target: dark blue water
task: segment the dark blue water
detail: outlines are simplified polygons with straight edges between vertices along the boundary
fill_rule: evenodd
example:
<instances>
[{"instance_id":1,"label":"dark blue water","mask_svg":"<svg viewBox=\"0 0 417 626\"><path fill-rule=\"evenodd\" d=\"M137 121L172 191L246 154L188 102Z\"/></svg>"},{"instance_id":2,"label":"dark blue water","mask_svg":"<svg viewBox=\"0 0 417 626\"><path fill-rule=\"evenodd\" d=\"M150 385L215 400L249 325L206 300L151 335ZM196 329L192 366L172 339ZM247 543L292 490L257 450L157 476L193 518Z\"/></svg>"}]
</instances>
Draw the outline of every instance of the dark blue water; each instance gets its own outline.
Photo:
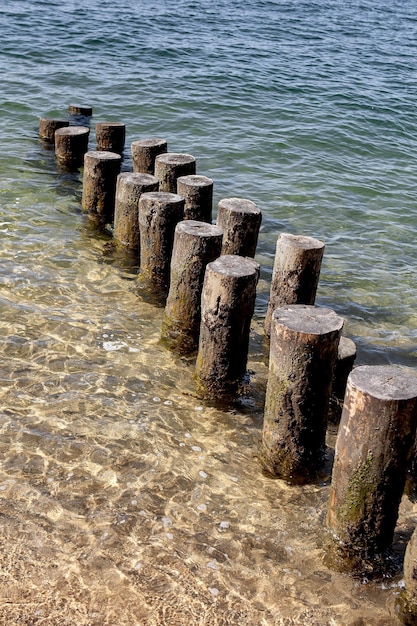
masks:
<instances>
[{"instance_id":1,"label":"dark blue water","mask_svg":"<svg viewBox=\"0 0 417 626\"><path fill-rule=\"evenodd\" d=\"M317 300L345 317L345 333L358 343L358 363L388 363L416 367L417 172L417 4L394 1L238 1L74 2L0 0L0 309L2 432L1 490L5 523L3 572L0 623L30 623L36 616L48 624L349 624L362 617L367 624L396 624L393 603L400 576L384 586L364 587L328 571L321 562L319 537L327 487L292 490L261 477L254 456L262 419L261 400L230 413L202 407L194 396L191 367L177 362L158 345L162 312L139 301L132 288L136 274L108 254L106 239L90 233L80 212L81 177L57 171L53 154L38 142L38 119L42 115L65 116L70 102L93 106L91 145L96 121L123 121L128 131L123 169L131 169L129 142L143 137L166 137L170 151L194 154L198 172L214 179L215 208L220 198L238 196L253 200L264 212L257 257L262 267L249 360L259 397L267 375L261 334L277 237L282 231L320 238L326 246ZM408 502L401 518L404 529L417 519L417 513ZM32 604L22 603L24 591Z\"/></svg>"}]
</instances>

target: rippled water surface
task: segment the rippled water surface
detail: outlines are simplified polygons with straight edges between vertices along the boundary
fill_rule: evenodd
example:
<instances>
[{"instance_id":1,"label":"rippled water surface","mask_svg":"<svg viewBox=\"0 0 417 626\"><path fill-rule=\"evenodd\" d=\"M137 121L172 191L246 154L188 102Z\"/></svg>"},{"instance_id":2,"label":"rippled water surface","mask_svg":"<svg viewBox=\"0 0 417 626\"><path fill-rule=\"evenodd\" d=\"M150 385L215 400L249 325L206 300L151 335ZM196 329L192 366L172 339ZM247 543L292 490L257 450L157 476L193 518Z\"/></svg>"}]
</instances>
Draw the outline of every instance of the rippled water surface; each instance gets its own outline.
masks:
<instances>
[{"instance_id":1,"label":"rippled water surface","mask_svg":"<svg viewBox=\"0 0 417 626\"><path fill-rule=\"evenodd\" d=\"M356 580L330 570L323 562L322 530L329 480L299 488L262 476L256 456L260 436L267 367L267 348L262 331L277 236L282 231L323 239L326 247L317 300L345 317L345 333L358 343L358 364L391 363L415 368L416 352L417 179L416 160L417 4L394 1L238 1L74 2L0 0L0 238L0 428L0 624L107 625L397 625L394 606L401 579L401 565L384 581ZM136 293L136 266L112 250L109 237L92 232L80 211L81 176L58 169L52 152L38 141L38 118L43 115L65 116L70 102L93 105L90 146L94 149L94 123L107 120L126 122L128 140L122 169L131 170L129 142L142 137L165 136L170 150L194 154L198 172L214 179L215 206L222 197L241 196L255 201L264 213L257 256L262 268L250 345L251 394L233 407L221 409L203 403L195 394L192 360L176 359L159 342L163 311ZM404 497L395 544L400 564L404 538L417 521L417 506ZM335 432L329 431L328 476Z\"/></svg>"}]
</instances>

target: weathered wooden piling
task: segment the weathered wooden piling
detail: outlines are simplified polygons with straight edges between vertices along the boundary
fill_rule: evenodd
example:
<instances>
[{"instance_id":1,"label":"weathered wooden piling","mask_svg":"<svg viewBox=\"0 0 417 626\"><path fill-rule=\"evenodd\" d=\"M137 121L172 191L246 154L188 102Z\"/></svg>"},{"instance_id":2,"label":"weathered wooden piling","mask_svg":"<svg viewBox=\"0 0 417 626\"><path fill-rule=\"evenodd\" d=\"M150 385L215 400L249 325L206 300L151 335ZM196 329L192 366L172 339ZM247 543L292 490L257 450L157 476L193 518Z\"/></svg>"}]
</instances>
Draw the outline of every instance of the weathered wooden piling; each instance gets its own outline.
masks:
<instances>
[{"instance_id":1,"label":"weathered wooden piling","mask_svg":"<svg viewBox=\"0 0 417 626\"><path fill-rule=\"evenodd\" d=\"M160 180L159 191L163 192L176 193L177 191L177 179L182 176L189 175L194 175L196 172L196 161L194 156L183 153L164 153L156 156L155 161L155 167L154 174Z\"/></svg>"},{"instance_id":2,"label":"weathered wooden piling","mask_svg":"<svg viewBox=\"0 0 417 626\"><path fill-rule=\"evenodd\" d=\"M41 117L39 121L39 137L44 141L50 143L54 143L55 139L55 131L61 128L68 127L70 122L66 119L54 118Z\"/></svg>"},{"instance_id":3,"label":"weathered wooden piling","mask_svg":"<svg viewBox=\"0 0 417 626\"><path fill-rule=\"evenodd\" d=\"M270 296L264 324L265 333L269 338L271 324L272 312L277 308L293 304L299 304L314 305L324 250L324 243L312 237L283 233L277 238L276 250L270 292Z\"/></svg>"},{"instance_id":4,"label":"weathered wooden piling","mask_svg":"<svg viewBox=\"0 0 417 626\"><path fill-rule=\"evenodd\" d=\"M252 259L234 255L224 255L207 265L203 286L201 304L201 320L199 344L196 366L196 382L199 393L204 397L216 399L233 397L240 389L246 373L250 326L253 313L260 268L259 264Z\"/></svg>"},{"instance_id":5,"label":"weathered wooden piling","mask_svg":"<svg viewBox=\"0 0 417 626\"><path fill-rule=\"evenodd\" d=\"M223 238L222 255L236 255L245 256L253 258L255 254L262 217L262 213L255 203L250 200L242 198L227 198L220 200L218 205L217 226L223 230Z\"/></svg>"},{"instance_id":6,"label":"weathered wooden piling","mask_svg":"<svg viewBox=\"0 0 417 626\"><path fill-rule=\"evenodd\" d=\"M136 251L139 259L139 245L140 241L139 226L139 199L143 193L158 191L159 183L158 179L152 175L127 172L121 172L117 178L115 200L114 223L113 236L116 242L121 244L127 248Z\"/></svg>"},{"instance_id":7,"label":"weathered wooden piling","mask_svg":"<svg viewBox=\"0 0 417 626\"><path fill-rule=\"evenodd\" d=\"M201 221L187 220L178 223L175 230L174 244L171 262L170 287L166 304L162 335L168 343L171 349L181 354L188 354L197 350L201 319L201 295L206 265L220 256L222 241L222 231L215 226Z\"/></svg>"},{"instance_id":8,"label":"weathered wooden piling","mask_svg":"<svg viewBox=\"0 0 417 626\"><path fill-rule=\"evenodd\" d=\"M175 228L178 222L183 219L184 209L184 199L176 194L164 192L148 192L142 194L139 201L140 258L140 264L139 283L151 291L165 297L168 292L171 259Z\"/></svg>"},{"instance_id":9,"label":"weathered wooden piling","mask_svg":"<svg viewBox=\"0 0 417 626\"><path fill-rule=\"evenodd\" d=\"M124 150L126 128L124 123L120 122L100 122L96 124L96 151L107 151L116 153L122 155Z\"/></svg>"},{"instance_id":10,"label":"weathered wooden piling","mask_svg":"<svg viewBox=\"0 0 417 626\"><path fill-rule=\"evenodd\" d=\"M84 156L88 149L89 132L89 128L84 126L70 126L57 129L55 132L55 154L59 163L70 169L77 169L83 165Z\"/></svg>"},{"instance_id":11,"label":"weathered wooden piling","mask_svg":"<svg viewBox=\"0 0 417 626\"><path fill-rule=\"evenodd\" d=\"M158 155L165 153L167 153L167 140L160 138L146 138L144 139L132 141L131 150L133 166L133 171L136 173L144 173L154 175L155 167L155 160Z\"/></svg>"},{"instance_id":12,"label":"weathered wooden piling","mask_svg":"<svg viewBox=\"0 0 417 626\"><path fill-rule=\"evenodd\" d=\"M93 114L93 110L91 106L87 105L73 104L68 105L68 114L72 124L83 126L90 126L91 118Z\"/></svg>"},{"instance_id":13,"label":"weathered wooden piling","mask_svg":"<svg viewBox=\"0 0 417 626\"><path fill-rule=\"evenodd\" d=\"M205 176L197 175L190 175L186 176L182 176L177 179L177 193L184 198L185 203L184 220L194 220L207 222L211 224L212 220L213 188L213 180Z\"/></svg>"},{"instance_id":14,"label":"weathered wooden piling","mask_svg":"<svg viewBox=\"0 0 417 626\"><path fill-rule=\"evenodd\" d=\"M348 377L353 368L354 362L356 358L356 345L352 340L343 336L340 339L335 367L332 384L329 414L329 419L334 423L338 423L341 416L346 389Z\"/></svg>"},{"instance_id":15,"label":"weathered wooden piling","mask_svg":"<svg viewBox=\"0 0 417 626\"><path fill-rule=\"evenodd\" d=\"M262 465L267 472L293 482L307 482L316 476L324 457L328 409L331 385L343 321L333 310L306 305L292 305L276 309L272 314L269 371L266 395L261 456Z\"/></svg>"},{"instance_id":16,"label":"weathered wooden piling","mask_svg":"<svg viewBox=\"0 0 417 626\"><path fill-rule=\"evenodd\" d=\"M70 104L68 107L68 111L69 115L77 115L87 117L91 117L93 113L93 110L91 106L87 105L74 104Z\"/></svg>"},{"instance_id":17,"label":"weathered wooden piling","mask_svg":"<svg viewBox=\"0 0 417 626\"><path fill-rule=\"evenodd\" d=\"M415 626L417 623L417 529L415 529L407 545L404 561L404 588L401 590L398 602L399 608L399 618L405 626Z\"/></svg>"},{"instance_id":18,"label":"weathered wooden piling","mask_svg":"<svg viewBox=\"0 0 417 626\"><path fill-rule=\"evenodd\" d=\"M335 560L347 568L358 569L376 555L383 553L391 544L398 515L398 511L405 484L407 465L416 432L417 416L417 377L412 371L390 366L361 366L355 368L349 375L344 405L335 448L335 456L326 523L334 540Z\"/></svg>"},{"instance_id":19,"label":"weathered wooden piling","mask_svg":"<svg viewBox=\"0 0 417 626\"><path fill-rule=\"evenodd\" d=\"M117 177L120 171L121 163L121 156L115 153L103 151L90 151L85 154L84 163L82 198L82 210L87 213L89 217L97 221L98 225L103 226L113 222L115 201L115 194Z\"/></svg>"}]
</instances>

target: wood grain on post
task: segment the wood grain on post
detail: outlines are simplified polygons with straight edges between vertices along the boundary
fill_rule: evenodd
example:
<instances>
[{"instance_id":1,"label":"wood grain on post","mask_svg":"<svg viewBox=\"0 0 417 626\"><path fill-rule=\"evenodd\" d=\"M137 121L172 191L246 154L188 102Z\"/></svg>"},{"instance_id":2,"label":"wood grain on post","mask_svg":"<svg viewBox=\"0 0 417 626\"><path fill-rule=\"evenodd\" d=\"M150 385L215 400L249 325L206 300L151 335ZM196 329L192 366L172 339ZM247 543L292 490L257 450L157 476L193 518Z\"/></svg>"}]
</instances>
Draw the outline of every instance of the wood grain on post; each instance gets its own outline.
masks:
<instances>
[{"instance_id":1,"label":"wood grain on post","mask_svg":"<svg viewBox=\"0 0 417 626\"><path fill-rule=\"evenodd\" d=\"M324 244L315 238L284 233L278 237L271 284L269 302L264 325L265 334L270 337L270 331L272 312L277 308L292 304L301 304L314 305L324 250Z\"/></svg>"},{"instance_id":2,"label":"wood grain on post","mask_svg":"<svg viewBox=\"0 0 417 626\"><path fill-rule=\"evenodd\" d=\"M401 590L399 598L399 618L405 626L415 626L417 623L417 529L415 529L412 534L406 548L404 560L404 588Z\"/></svg>"},{"instance_id":3,"label":"wood grain on post","mask_svg":"<svg viewBox=\"0 0 417 626\"><path fill-rule=\"evenodd\" d=\"M55 131L55 154L59 163L71 169L77 169L83 165L84 156L88 149L89 132L89 128L84 126L70 126L61 128Z\"/></svg>"},{"instance_id":4,"label":"wood grain on post","mask_svg":"<svg viewBox=\"0 0 417 626\"><path fill-rule=\"evenodd\" d=\"M140 265L139 282L153 292L163 296L167 295L169 287L170 266L175 228L178 222L183 219L184 209L184 199L176 194L161 192L148 192L141 195L139 202L140 257Z\"/></svg>"},{"instance_id":5,"label":"wood grain on post","mask_svg":"<svg viewBox=\"0 0 417 626\"><path fill-rule=\"evenodd\" d=\"M115 194L117 177L120 171L121 163L121 157L119 154L103 151L90 151L85 154L84 163L82 199L82 210L88 214L90 218L94 219L102 226L113 222L115 201Z\"/></svg>"},{"instance_id":6,"label":"wood grain on post","mask_svg":"<svg viewBox=\"0 0 417 626\"><path fill-rule=\"evenodd\" d=\"M329 418L334 423L338 423L342 412L347 383L348 377L353 368L357 352L355 343L351 339L341 336L339 344L332 385L329 413Z\"/></svg>"},{"instance_id":7,"label":"wood grain on post","mask_svg":"<svg viewBox=\"0 0 417 626\"><path fill-rule=\"evenodd\" d=\"M65 119L52 118L42 117L39 122L39 135L42 140L50 143L54 143L55 139L55 131L60 128L69 127L69 121Z\"/></svg>"},{"instance_id":8,"label":"wood grain on post","mask_svg":"<svg viewBox=\"0 0 417 626\"><path fill-rule=\"evenodd\" d=\"M331 385L343 320L332 309L320 308L309 305L293 305L276 309L272 315L269 372L266 395L261 459L264 469L274 475L295 482L307 482L316 476L324 457L327 419Z\"/></svg>"},{"instance_id":9,"label":"wood grain on post","mask_svg":"<svg viewBox=\"0 0 417 626\"><path fill-rule=\"evenodd\" d=\"M216 399L222 397L227 398L238 393L246 373L250 326L255 304L256 290L260 268L259 264L252 259L234 255L224 255L207 265L203 286L201 304L201 320L199 344L196 366L196 380L199 393L204 397Z\"/></svg>"},{"instance_id":10,"label":"wood grain on post","mask_svg":"<svg viewBox=\"0 0 417 626\"><path fill-rule=\"evenodd\" d=\"M132 250L136 250L139 260L139 246L140 242L139 229L139 199L143 193L158 191L159 182L157 178L151 175L127 172L123 172L117 176L115 201L114 222L113 236L116 242L121 244Z\"/></svg>"},{"instance_id":11,"label":"wood grain on post","mask_svg":"<svg viewBox=\"0 0 417 626\"><path fill-rule=\"evenodd\" d=\"M163 192L176 193L177 191L177 180L180 176L193 175L196 173L196 160L192 155L181 153L167 153L156 156L154 174L160 180L159 191Z\"/></svg>"},{"instance_id":12,"label":"wood grain on post","mask_svg":"<svg viewBox=\"0 0 417 626\"><path fill-rule=\"evenodd\" d=\"M177 193L185 199L185 205L184 220L194 220L207 222L211 224L212 220L213 186L213 180L207 177L198 175L190 175L186 176L182 176L177 179Z\"/></svg>"},{"instance_id":13,"label":"wood grain on post","mask_svg":"<svg viewBox=\"0 0 417 626\"><path fill-rule=\"evenodd\" d=\"M221 200L218 205L217 226L223 230L223 239L222 254L227 255L236 255L245 256L253 258L255 255L259 231L262 219L262 214L257 205L248 199L240 198L227 198Z\"/></svg>"},{"instance_id":14,"label":"wood grain on post","mask_svg":"<svg viewBox=\"0 0 417 626\"><path fill-rule=\"evenodd\" d=\"M101 122L96 124L96 151L107 151L116 153L121 155L123 153L125 142L125 124L120 122Z\"/></svg>"},{"instance_id":15,"label":"wood grain on post","mask_svg":"<svg viewBox=\"0 0 417 626\"><path fill-rule=\"evenodd\" d=\"M147 138L139 140L133 141L131 145L131 150L133 166L133 171L136 173L144 173L154 175L155 167L155 159L160 154L167 153L167 142L165 139L157 138Z\"/></svg>"},{"instance_id":16,"label":"wood grain on post","mask_svg":"<svg viewBox=\"0 0 417 626\"><path fill-rule=\"evenodd\" d=\"M165 315L162 334L168 343L171 349L181 354L188 354L197 350L201 318L201 295L206 265L220 256L222 240L222 231L215 226L201 221L188 220L179 222L176 226L171 264L170 286L165 309Z\"/></svg>"},{"instance_id":17,"label":"wood grain on post","mask_svg":"<svg viewBox=\"0 0 417 626\"><path fill-rule=\"evenodd\" d=\"M392 366L361 366L355 368L349 375L344 405L335 448L335 457L326 522L337 547L337 555L351 567L355 568L372 556L381 553L390 546L397 520L400 501L403 494L408 460L415 437L417 418L417 376L412 372Z\"/></svg>"}]
</instances>

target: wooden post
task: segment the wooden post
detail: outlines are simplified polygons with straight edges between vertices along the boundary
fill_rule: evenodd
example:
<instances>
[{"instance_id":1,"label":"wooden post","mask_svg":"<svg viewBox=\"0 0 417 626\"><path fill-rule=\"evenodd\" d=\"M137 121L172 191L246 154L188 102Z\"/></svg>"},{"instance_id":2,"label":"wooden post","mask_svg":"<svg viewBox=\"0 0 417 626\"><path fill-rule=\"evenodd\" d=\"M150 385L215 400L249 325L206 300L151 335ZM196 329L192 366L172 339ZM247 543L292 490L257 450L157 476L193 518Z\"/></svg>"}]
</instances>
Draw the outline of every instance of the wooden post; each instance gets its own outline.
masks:
<instances>
[{"instance_id":1,"label":"wooden post","mask_svg":"<svg viewBox=\"0 0 417 626\"><path fill-rule=\"evenodd\" d=\"M171 257L175 228L178 222L183 219L184 209L184 199L176 194L161 192L148 192L142 194L139 201L140 258L140 264L139 283L151 291L164 297L168 294Z\"/></svg>"},{"instance_id":2,"label":"wooden post","mask_svg":"<svg viewBox=\"0 0 417 626\"><path fill-rule=\"evenodd\" d=\"M334 423L339 423L342 412L348 377L353 368L354 362L356 358L356 345L351 339L342 336L339 343L337 356L332 384L329 412L329 419Z\"/></svg>"},{"instance_id":3,"label":"wooden post","mask_svg":"<svg viewBox=\"0 0 417 626\"><path fill-rule=\"evenodd\" d=\"M113 236L116 242L121 244L132 250L136 251L139 259L139 245L140 241L139 230L139 199L143 193L158 191L159 182L157 178L148 174L143 174L127 172L123 172L117 176L115 203L114 222Z\"/></svg>"},{"instance_id":4,"label":"wooden post","mask_svg":"<svg viewBox=\"0 0 417 626\"><path fill-rule=\"evenodd\" d=\"M407 464L416 433L417 415L417 376L412 372L392 366L361 366L355 368L349 375L344 405L335 448L335 456L326 523L334 540L336 557L350 568L359 568L375 555L382 554L391 544L406 477Z\"/></svg>"},{"instance_id":5,"label":"wooden post","mask_svg":"<svg viewBox=\"0 0 417 626\"><path fill-rule=\"evenodd\" d=\"M207 222L211 224L212 220L213 183L213 180L204 176L192 175L182 176L177 179L177 193L185 199L185 205L184 220L194 220Z\"/></svg>"},{"instance_id":6,"label":"wooden post","mask_svg":"<svg viewBox=\"0 0 417 626\"><path fill-rule=\"evenodd\" d=\"M217 226L223 230L223 239L222 254L227 255L237 255L251 257L255 256L259 230L261 225L262 215L260 210L252 201L241 198L227 198L221 200L218 205Z\"/></svg>"},{"instance_id":7,"label":"wooden post","mask_svg":"<svg viewBox=\"0 0 417 626\"><path fill-rule=\"evenodd\" d=\"M93 112L92 107L88 105L70 104L68 108L68 113L71 121L75 124L81 126L89 126Z\"/></svg>"},{"instance_id":8,"label":"wooden post","mask_svg":"<svg viewBox=\"0 0 417 626\"><path fill-rule=\"evenodd\" d=\"M96 220L101 227L113 222L115 199L116 180L120 171L121 163L121 156L115 153L102 151L90 151L85 154L84 165L82 197L82 208L84 212L88 213L89 217Z\"/></svg>"},{"instance_id":9,"label":"wooden post","mask_svg":"<svg viewBox=\"0 0 417 626\"><path fill-rule=\"evenodd\" d=\"M270 337L270 331L272 312L277 308L292 304L301 304L314 305L324 250L324 244L315 238L284 233L279 236L277 241L268 308L265 319L264 328L266 335Z\"/></svg>"},{"instance_id":10,"label":"wooden post","mask_svg":"<svg viewBox=\"0 0 417 626\"><path fill-rule=\"evenodd\" d=\"M252 259L234 255L224 255L207 265L203 286L201 304L201 320L199 346L196 367L196 380L199 393L205 397L215 399L223 397L228 398L239 392L246 373L250 325L255 303L256 291L260 268L259 264Z\"/></svg>"},{"instance_id":11,"label":"wooden post","mask_svg":"<svg viewBox=\"0 0 417 626\"><path fill-rule=\"evenodd\" d=\"M39 135L42 140L50 143L54 143L55 139L55 131L60 128L69 127L69 120L64 119L41 117L39 124Z\"/></svg>"},{"instance_id":12,"label":"wooden post","mask_svg":"<svg viewBox=\"0 0 417 626\"><path fill-rule=\"evenodd\" d=\"M133 165L133 171L136 173L144 173L154 175L155 165L155 160L156 156L167 152L167 142L165 139L157 138L147 138L132 142L131 146L131 150Z\"/></svg>"},{"instance_id":13,"label":"wooden post","mask_svg":"<svg viewBox=\"0 0 417 626\"><path fill-rule=\"evenodd\" d=\"M155 169L154 174L160 180L159 190L162 192L177 193L177 180L180 176L191 175L195 174L196 170L196 160L192 155L181 153L167 153L163 154L159 154L155 159Z\"/></svg>"},{"instance_id":14,"label":"wooden post","mask_svg":"<svg viewBox=\"0 0 417 626\"><path fill-rule=\"evenodd\" d=\"M171 264L170 287L166 304L162 335L173 350L181 354L188 354L197 350L201 318L201 295L206 265L220 256L222 241L222 231L215 226L201 221L188 220L179 222L176 226Z\"/></svg>"},{"instance_id":15,"label":"wooden post","mask_svg":"<svg viewBox=\"0 0 417 626\"><path fill-rule=\"evenodd\" d=\"M269 373L266 394L261 461L265 470L274 475L295 482L307 482L316 476L324 457L327 419L331 385L343 319L330 309L304 305L294 305L276 309L272 316Z\"/></svg>"},{"instance_id":16,"label":"wooden post","mask_svg":"<svg viewBox=\"0 0 417 626\"><path fill-rule=\"evenodd\" d=\"M101 122L96 124L96 151L107 151L116 153L122 155L123 153L125 142L125 124L120 122Z\"/></svg>"},{"instance_id":17,"label":"wooden post","mask_svg":"<svg viewBox=\"0 0 417 626\"><path fill-rule=\"evenodd\" d=\"M398 604L399 604L399 618L405 626L415 626L417 623L417 529L415 529L407 545L404 561L404 588L400 593Z\"/></svg>"},{"instance_id":18,"label":"wooden post","mask_svg":"<svg viewBox=\"0 0 417 626\"><path fill-rule=\"evenodd\" d=\"M55 154L59 163L71 169L77 169L82 166L85 154L88 150L89 128L82 126L68 126L56 130L55 135Z\"/></svg>"}]
</instances>

